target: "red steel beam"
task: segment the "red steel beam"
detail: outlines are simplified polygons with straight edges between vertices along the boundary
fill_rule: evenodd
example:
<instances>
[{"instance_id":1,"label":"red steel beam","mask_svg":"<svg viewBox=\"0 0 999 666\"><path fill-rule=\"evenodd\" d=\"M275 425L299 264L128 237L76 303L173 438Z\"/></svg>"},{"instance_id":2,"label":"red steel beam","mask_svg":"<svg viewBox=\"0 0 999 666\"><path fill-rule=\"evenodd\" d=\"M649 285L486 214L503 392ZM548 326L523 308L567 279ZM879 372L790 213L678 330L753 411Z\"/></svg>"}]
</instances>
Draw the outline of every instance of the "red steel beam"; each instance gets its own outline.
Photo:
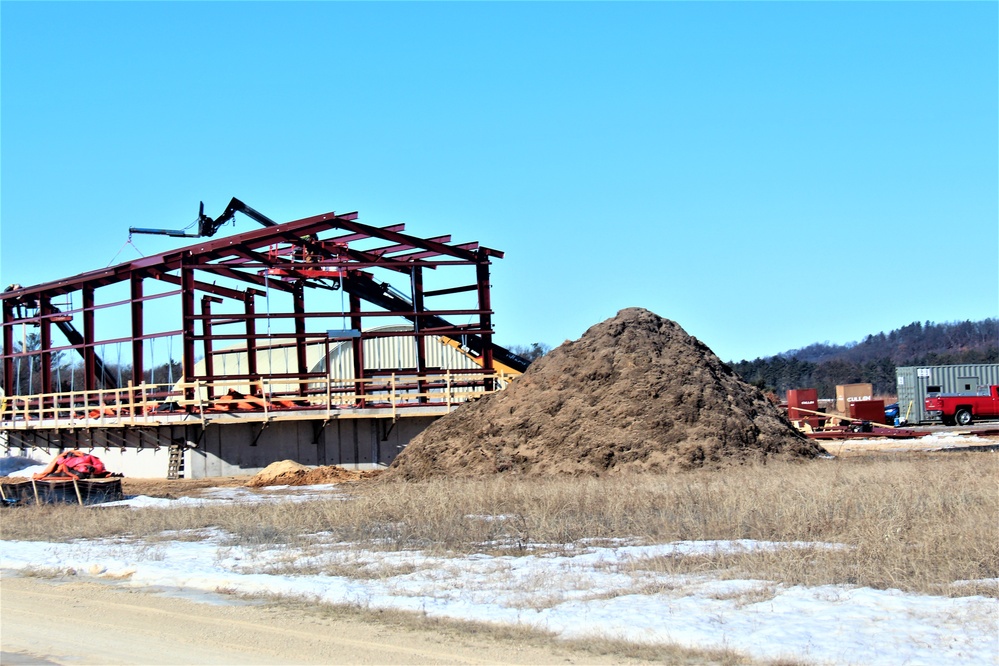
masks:
<instances>
[{"instance_id":1,"label":"red steel beam","mask_svg":"<svg viewBox=\"0 0 999 666\"><path fill-rule=\"evenodd\" d=\"M140 383L144 380L143 325L143 278L137 273L133 273L130 280L131 313L132 361L132 371L133 383Z\"/></svg>"},{"instance_id":2,"label":"red steel beam","mask_svg":"<svg viewBox=\"0 0 999 666\"><path fill-rule=\"evenodd\" d=\"M194 271L193 267L181 266L182 289L181 304L182 328L183 332L182 337L182 374L185 382L190 382L194 374L195 362L195 349L194 345L195 329L195 321L193 317L195 309L195 302ZM194 389L190 387L185 389L185 399L190 401L194 400Z\"/></svg>"},{"instance_id":3,"label":"red steel beam","mask_svg":"<svg viewBox=\"0 0 999 666\"><path fill-rule=\"evenodd\" d=\"M13 340L14 316L12 303L3 300L2 307L2 325L3 347L4 352L3 359L3 386L4 394L8 396L19 394L19 387L15 389L14 384L15 378L13 356Z\"/></svg>"},{"instance_id":4,"label":"red steel beam","mask_svg":"<svg viewBox=\"0 0 999 666\"><path fill-rule=\"evenodd\" d=\"M293 295L294 325L296 339L296 350L297 370L299 374L303 375L307 373L309 369L307 362L307 344L304 336L306 333L304 283L297 282ZM304 395L305 384L299 384L298 388L301 395Z\"/></svg>"},{"instance_id":5,"label":"red steel beam","mask_svg":"<svg viewBox=\"0 0 999 666\"><path fill-rule=\"evenodd\" d=\"M89 285L82 288L83 329L84 351L83 349L85 380L84 378L85 389L89 391L96 390L98 381L95 342L95 311L94 288Z\"/></svg>"},{"instance_id":6,"label":"red steel beam","mask_svg":"<svg viewBox=\"0 0 999 666\"><path fill-rule=\"evenodd\" d=\"M248 372L251 376L257 375L256 332L255 304L254 295L248 291L245 297L244 304L244 310L246 322L246 341Z\"/></svg>"},{"instance_id":7,"label":"red steel beam","mask_svg":"<svg viewBox=\"0 0 999 666\"><path fill-rule=\"evenodd\" d=\"M40 370L41 378L40 393L52 393L52 373L51 362L52 358L51 349L52 344L51 337L51 303L46 297L39 299L39 311L41 315L40 328Z\"/></svg>"}]
</instances>

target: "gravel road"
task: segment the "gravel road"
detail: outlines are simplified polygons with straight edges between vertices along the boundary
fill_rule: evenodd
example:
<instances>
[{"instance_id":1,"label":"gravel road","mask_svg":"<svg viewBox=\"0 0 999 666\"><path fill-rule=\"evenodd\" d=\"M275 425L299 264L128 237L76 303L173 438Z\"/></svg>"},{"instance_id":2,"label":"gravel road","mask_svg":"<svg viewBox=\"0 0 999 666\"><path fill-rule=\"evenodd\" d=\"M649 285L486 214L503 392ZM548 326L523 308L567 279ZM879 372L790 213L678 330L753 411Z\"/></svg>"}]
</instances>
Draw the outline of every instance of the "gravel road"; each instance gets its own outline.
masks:
<instances>
[{"instance_id":1,"label":"gravel road","mask_svg":"<svg viewBox=\"0 0 999 666\"><path fill-rule=\"evenodd\" d=\"M561 645L521 645L512 639L495 639L488 636L385 624L346 614L334 617L307 610L249 603L206 603L118 586L72 581L56 581L5 575L0 582L1 662L5 665L46 664L216 664L508 664L607 663L620 660L577 651Z\"/></svg>"}]
</instances>

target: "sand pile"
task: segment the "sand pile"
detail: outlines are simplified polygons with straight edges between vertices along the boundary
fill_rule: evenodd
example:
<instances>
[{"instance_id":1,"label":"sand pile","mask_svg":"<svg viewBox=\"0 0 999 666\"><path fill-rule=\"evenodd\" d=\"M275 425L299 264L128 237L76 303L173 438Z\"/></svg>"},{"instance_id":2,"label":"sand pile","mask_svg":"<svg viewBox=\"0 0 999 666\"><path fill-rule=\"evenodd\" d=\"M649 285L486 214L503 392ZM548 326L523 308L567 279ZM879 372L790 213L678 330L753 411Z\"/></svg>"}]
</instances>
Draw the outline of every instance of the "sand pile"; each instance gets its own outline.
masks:
<instances>
[{"instance_id":1,"label":"sand pile","mask_svg":"<svg viewBox=\"0 0 999 666\"><path fill-rule=\"evenodd\" d=\"M289 485L294 486L336 483L347 481L355 481L378 475L382 471L363 471L349 470L336 466L322 466L314 468L306 466L290 460L285 460L270 464L245 484L250 487L259 487L281 485Z\"/></svg>"},{"instance_id":2,"label":"sand pile","mask_svg":"<svg viewBox=\"0 0 999 666\"><path fill-rule=\"evenodd\" d=\"M392 477L416 480L439 476L478 476L504 472L529 475L618 473L636 471L665 472L702 467L716 467L774 458L812 458L825 451L799 434L758 389L744 382L702 343L688 334L678 325L641 308L630 308L589 329L579 340L565 343L537 361L507 389L463 407L431 425L402 452L387 472Z\"/></svg>"}]
</instances>

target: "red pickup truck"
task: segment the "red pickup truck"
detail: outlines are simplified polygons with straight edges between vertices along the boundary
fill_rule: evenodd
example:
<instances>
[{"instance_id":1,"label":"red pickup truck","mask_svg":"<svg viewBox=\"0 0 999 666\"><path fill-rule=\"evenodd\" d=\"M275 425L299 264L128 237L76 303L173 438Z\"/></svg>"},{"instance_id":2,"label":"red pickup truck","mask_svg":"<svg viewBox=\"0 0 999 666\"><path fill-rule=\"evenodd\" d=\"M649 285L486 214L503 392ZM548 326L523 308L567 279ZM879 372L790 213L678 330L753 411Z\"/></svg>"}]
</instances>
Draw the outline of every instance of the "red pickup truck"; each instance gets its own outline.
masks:
<instances>
[{"instance_id":1,"label":"red pickup truck","mask_svg":"<svg viewBox=\"0 0 999 666\"><path fill-rule=\"evenodd\" d=\"M938 395L925 398L924 405L928 417L932 419L939 418L944 425L970 426L976 418L999 418L999 386L994 385L989 387L989 395Z\"/></svg>"}]
</instances>

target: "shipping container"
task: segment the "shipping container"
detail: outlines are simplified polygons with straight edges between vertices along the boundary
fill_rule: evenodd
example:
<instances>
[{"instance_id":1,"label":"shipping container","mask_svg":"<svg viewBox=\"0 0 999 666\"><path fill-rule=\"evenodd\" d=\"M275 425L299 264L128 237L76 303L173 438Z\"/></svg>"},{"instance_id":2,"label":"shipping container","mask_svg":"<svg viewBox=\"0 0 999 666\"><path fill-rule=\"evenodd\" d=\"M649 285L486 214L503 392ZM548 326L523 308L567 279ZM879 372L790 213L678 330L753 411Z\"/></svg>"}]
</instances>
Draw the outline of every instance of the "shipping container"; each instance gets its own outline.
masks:
<instances>
[{"instance_id":1,"label":"shipping container","mask_svg":"<svg viewBox=\"0 0 999 666\"><path fill-rule=\"evenodd\" d=\"M883 400L858 400L849 403L850 413L851 418L879 424L885 424L885 404Z\"/></svg>"},{"instance_id":2,"label":"shipping container","mask_svg":"<svg viewBox=\"0 0 999 666\"><path fill-rule=\"evenodd\" d=\"M849 403L856 401L864 401L873 399L873 388L871 383L856 383L856 384L836 385L836 410L844 415L850 415L850 409Z\"/></svg>"},{"instance_id":3,"label":"shipping container","mask_svg":"<svg viewBox=\"0 0 999 666\"><path fill-rule=\"evenodd\" d=\"M900 421L912 424L927 422L924 406L924 399L931 394L943 394L972 395L987 394L989 385L999 385L999 364L973 364L967 365L932 366L904 366L896 369Z\"/></svg>"},{"instance_id":4,"label":"shipping container","mask_svg":"<svg viewBox=\"0 0 999 666\"><path fill-rule=\"evenodd\" d=\"M792 389L787 392L788 410L788 418L792 421L804 421L814 428L820 425L820 417L812 413L818 411L818 404L817 389Z\"/></svg>"}]
</instances>

